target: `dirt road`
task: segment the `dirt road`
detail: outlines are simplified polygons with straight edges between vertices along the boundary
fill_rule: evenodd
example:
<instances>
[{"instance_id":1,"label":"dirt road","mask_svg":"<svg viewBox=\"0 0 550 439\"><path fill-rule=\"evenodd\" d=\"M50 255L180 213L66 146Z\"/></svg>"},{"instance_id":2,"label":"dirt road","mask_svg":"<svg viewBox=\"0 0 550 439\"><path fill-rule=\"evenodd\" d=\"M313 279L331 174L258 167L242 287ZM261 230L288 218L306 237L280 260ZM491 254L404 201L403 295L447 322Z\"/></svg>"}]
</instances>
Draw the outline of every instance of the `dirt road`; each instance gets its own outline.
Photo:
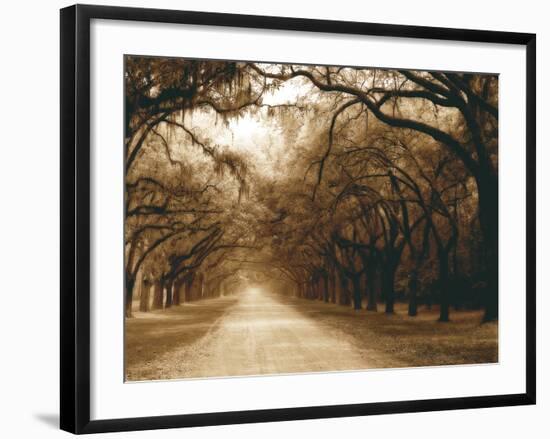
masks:
<instances>
[{"instance_id":1,"label":"dirt road","mask_svg":"<svg viewBox=\"0 0 550 439\"><path fill-rule=\"evenodd\" d=\"M128 362L127 376L129 380L168 379L180 378L234 376L322 371L353 370L385 366L389 362L378 353L351 343L345 335L336 329L323 327L309 312L310 304L304 301L268 294L258 288L234 296L233 300L216 300L204 301L189 312L185 305L172 311L166 318L173 318L175 324L166 332L165 337L172 338L174 343L162 353L144 361ZM200 328L205 325L203 335L196 340L189 340L189 332ZM186 312L193 313L193 318L203 322L190 325L184 316ZM181 316L181 324L176 323ZM179 337L182 344L176 343ZM162 318L156 319L162 323Z\"/></svg>"}]
</instances>

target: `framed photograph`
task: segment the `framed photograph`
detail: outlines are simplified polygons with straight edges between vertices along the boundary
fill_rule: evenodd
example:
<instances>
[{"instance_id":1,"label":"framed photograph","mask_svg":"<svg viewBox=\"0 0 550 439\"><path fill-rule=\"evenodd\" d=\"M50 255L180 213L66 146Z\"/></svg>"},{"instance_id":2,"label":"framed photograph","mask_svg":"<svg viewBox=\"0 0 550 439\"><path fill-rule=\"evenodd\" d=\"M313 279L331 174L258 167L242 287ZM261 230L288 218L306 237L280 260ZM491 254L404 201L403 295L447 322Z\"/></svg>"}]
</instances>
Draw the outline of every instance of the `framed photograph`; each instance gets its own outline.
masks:
<instances>
[{"instance_id":1,"label":"framed photograph","mask_svg":"<svg viewBox=\"0 0 550 439\"><path fill-rule=\"evenodd\" d=\"M535 404L535 38L533 34L274 17L77 5L61 10L61 428L74 433L87 433Z\"/></svg>"}]
</instances>

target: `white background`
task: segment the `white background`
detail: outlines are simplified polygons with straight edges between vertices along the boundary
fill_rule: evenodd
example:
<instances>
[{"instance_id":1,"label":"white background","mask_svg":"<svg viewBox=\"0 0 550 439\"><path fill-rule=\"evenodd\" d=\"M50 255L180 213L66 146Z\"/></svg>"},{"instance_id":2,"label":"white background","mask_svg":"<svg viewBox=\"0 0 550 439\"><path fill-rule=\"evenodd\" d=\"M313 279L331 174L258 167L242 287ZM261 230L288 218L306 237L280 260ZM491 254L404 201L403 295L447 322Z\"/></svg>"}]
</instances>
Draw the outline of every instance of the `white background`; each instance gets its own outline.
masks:
<instances>
[{"instance_id":1,"label":"white background","mask_svg":"<svg viewBox=\"0 0 550 439\"><path fill-rule=\"evenodd\" d=\"M0 434L10 437L54 437L66 434L56 430L58 399L58 314L59 254L58 213L59 209L58 120L58 8L68 3L53 1L46 4L29 1L3 8L2 18L2 67L0 71L2 87L2 154L0 174L3 209L0 221L2 225L2 312L0 316L0 376L3 380L0 392ZM349 1L300 4L296 1L261 3L257 1L153 2L117 2L112 4L320 18L536 32L538 36L538 97L539 147L545 143L546 135L543 119L548 118L540 104L550 97L542 78L548 75L543 55L550 35L546 21L548 14L535 2L514 3L508 6L499 2L462 1L459 6L445 6L440 2L412 2L395 0L386 8ZM194 429L185 431L186 437L278 437L282 435L328 437L344 434L420 437L515 437L527 434L542 438L549 429L543 416L550 408L548 380L539 372L539 403L536 407L526 407L310 421ZM550 244L548 234L539 227L538 244L539 371L547 365L548 355L542 348L548 336L548 326L541 318L547 305L543 295L549 280L544 278L544 269L548 264L541 251ZM546 197L548 178L542 175L542 170L548 167L548 154L539 149L538 223L550 220L541 201ZM128 433L118 436L179 437L183 432L175 431Z\"/></svg>"}]
</instances>

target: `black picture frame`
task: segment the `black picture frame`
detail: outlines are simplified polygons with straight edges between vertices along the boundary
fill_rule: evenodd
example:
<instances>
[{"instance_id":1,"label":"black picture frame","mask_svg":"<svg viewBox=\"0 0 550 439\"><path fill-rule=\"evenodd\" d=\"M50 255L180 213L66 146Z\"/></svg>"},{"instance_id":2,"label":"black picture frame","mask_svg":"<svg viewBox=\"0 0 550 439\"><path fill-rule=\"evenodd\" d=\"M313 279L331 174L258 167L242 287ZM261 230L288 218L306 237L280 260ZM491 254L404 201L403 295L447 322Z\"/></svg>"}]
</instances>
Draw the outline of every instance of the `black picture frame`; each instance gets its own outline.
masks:
<instances>
[{"instance_id":1,"label":"black picture frame","mask_svg":"<svg viewBox=\"0 0 550 439\"><path fill-rule=\"evenodd\" d=\"M61 246L61 266L60 425L62 429L74 433L89 433L293 420L413 412L536 404L535 278L536 236L535 226L536 208L535 175L536 143L536 39L535 34L321 20L118 7L76 5L61 9L60 32L61 61L60 65L61 103L60 119L61 141ZM512 44L526 47L526 62L527 230L526 367L526 392L515 394L422 400L225 412L115 419L90 420L90 146L90 23L92 19L118 20L317 32L456 41Z\"/></svg>"}]
</instances>

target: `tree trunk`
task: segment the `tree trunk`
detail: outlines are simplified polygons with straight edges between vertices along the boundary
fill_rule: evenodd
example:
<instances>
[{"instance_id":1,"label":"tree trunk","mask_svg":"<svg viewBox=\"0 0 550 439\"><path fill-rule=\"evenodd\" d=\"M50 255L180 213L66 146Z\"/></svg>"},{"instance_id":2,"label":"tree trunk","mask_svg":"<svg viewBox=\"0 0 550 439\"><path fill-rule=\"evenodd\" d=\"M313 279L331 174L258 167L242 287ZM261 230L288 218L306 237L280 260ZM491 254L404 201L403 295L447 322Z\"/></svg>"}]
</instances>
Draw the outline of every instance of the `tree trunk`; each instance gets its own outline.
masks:
<instances>
[{"instance_id":1,"label":"tree trunk","mask_svg":"<svg viewBox=\"0 0 550 439\"><path fill-rule=\"evenodd\" d=\"M449 296L448 273L448 253L444 249L438 250L439 272L439 281L440 313L439 322L449 322Z\"/></svg>"},{"instance_id":2,"label":"tree trunk","mask_svg":"<svg viewBox=\"0 0 550 439\"><path fill-rule=\"evenodd\" d=\"M174 283L173 279L168 279L165 283L166 294L165 299L165 308L168 308L172 306L173 302L173 289Z\"/></svg>"},{"instance_id":3,"label":"tree trunk","mask_svg":"<svg viewBox=\"0 0 550 439\"><path fill-rule=\"evenodd\" d=\"M361 276L357 274L353 274L351 277L353 289L353 302L354 310L359 310L363 307L361 305L362 300L361 285L361 281L360 283Z\"/></svg>"},{"instance_id":4,"label":"tree trunk","mask_svg":"<svg viewBox=\"0 0 550 439\"><path fill-rule=\"evenodd\" d=\"M180 292L182 285L183 281L180 279L181 280L177 280L174 282L173 291L173 305L178 306L180 305L181 301L181 296Z\"/></svg>"},{"instance_id":5,"label":"tree trunk","mask_svg":"<svg viewBox=\"0 0 550 439\"><path fill-rule=\"evenodd\" d=\"M148 312L149 310L150 293L151 285L148 281L145 281L142 288L140 300L140 311L144 312Z\"/></svg>"},{"instance_id":6,"label":"tree trunk","mask_svg":"<svg viewBox=\"0 0 550 439\"><path fill-rule=\"evenodd\" d=\"M349 299L347 287L348 285L348 281L344 276L340 276L340 284L341 288L340 289L339 300L339 304L345 306L349 305Z\"/></svg>"},{"instance_id":7,"label":"tree trunk","mask_svg":"<svg viewBox=\"0 0 550 439\"><path fill-rule=\"evenodd\" d=\"M333 270L331 270L330 273L329 278L330 298L330 302L334 304L336 303L336 281L335 274Z\"/></svg>"},{"instance_id":8,"label":"tree trunk","mask_svg":"<svg viewBox=\"0 0 550 439\"><path fill-rule=\"evenodd\" d=\"M416 270L413 270L409 284L409 299L408 316L417 316L417 300L418 280L418 276Z\"/></svg>"},{"instance_id":9,"label":"tree trunk","mask_svg":"<svg viewBox=\"0 0 550 439\"><path fill-rule=\"evenodd\" d=\"M186 302L191 300L192 288L194 279L194 275L190 274L185 283L184 297L184 301Z\"/></svg>"},{"instance_id":10,"label":"tree trunk","mask_svg":"<svg viewBox=\"0 0 550 439\"><path fill-rule=\"evenodd\" d=\"M200 273L200 298L202 299L206 297L208 292L206 286L206 282L204 273Z\"/></svg>"},{"instance_id":11,"label":"tree trunk","mask_svg":"<svg viewBox=\"0 0 550 439\"><path fill-rule=\"evenodd\" d=\"M394 312L395 295L394 288L395 274L397 265L392 262L388 262L383 269L383 286L385 301L385 314L393 314Z\"/></svg>"},{"instance_id":12,"label":"tree trunk","mask_svg":"<svg viewBox=\"0 0 550 439\"><path fill-rule=\"evenodd\" d=\"M487 278L487 290L485 296L485 309L484 322L491 321L498 319L498 215L498 178L492 175L488 169L480 171L476 179L479 196L479 216L480 224L484 239L484 245L486 250Z\"/></svg>"},{"instance_id":13,"label":"tree trunk","mask_svg":"<svg viewBox=\"0 0 550 439\"><path fill-rule=\"evenodd\" d=\"M375 269L367 269L367 311L377 311L377 301L375 285Z\"/></svg>"},{"instance_id":14,"label":"tree trunk","mask_svg":"<svg viewBox=\"0 0 550 439\"><path fill-rule=\"evenodd\" d=\"M155 309L162 309L163 307L163 283L160 279L155 282L154 287L154 291L152 308Z\"/></svg>"},{"instance_id":15,"label":"tree trunk","mask_svg":"<svg viewBox=\"0 0 550 439\"><path fill-rule=\"evenodd\" d=\"M126 291L125 298L125 313L126 317L132 317L132 311L133 291L135 282L135 278L132 276L128 275L126 276L125 287Z\"/></svg>"},{"instance_id":16,"label":"tree trunk","mask_svg":"<svg viewBox=\"0 0 550 439\"><path fill-rule=\"evenodd\" d=\"M326 303L330 302L329 301L329 290L328 273L324 273L323 276L323 301Z\"/></svg>"}]
</instances>

